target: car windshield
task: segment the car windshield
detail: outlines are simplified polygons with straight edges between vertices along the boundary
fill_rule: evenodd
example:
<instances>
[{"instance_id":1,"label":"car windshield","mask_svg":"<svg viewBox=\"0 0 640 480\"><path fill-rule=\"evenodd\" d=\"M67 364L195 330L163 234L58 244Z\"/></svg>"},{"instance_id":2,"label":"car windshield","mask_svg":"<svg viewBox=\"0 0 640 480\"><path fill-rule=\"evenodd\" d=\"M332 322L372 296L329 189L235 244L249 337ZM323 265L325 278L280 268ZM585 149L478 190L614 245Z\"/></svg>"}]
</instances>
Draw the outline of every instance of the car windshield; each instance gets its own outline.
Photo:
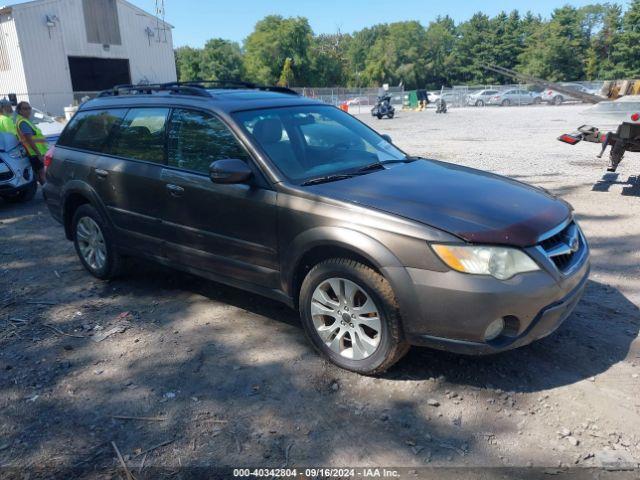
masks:
<instances>
[{"instance_id":1,"label":"car windshield","mask_svg":"<svg viewBox=\"0 0 640 480\"><path fill-rule=\"evenodd\" d=\"M350 115L334 107L318 105L310 106L278 108L237 112L234 117L262 148L281 172L294 182L301 183L318 177L353 173L362 168L378 162L399 161L407 159L406 155L381 136Z\"/></svg>"}]
</instances>

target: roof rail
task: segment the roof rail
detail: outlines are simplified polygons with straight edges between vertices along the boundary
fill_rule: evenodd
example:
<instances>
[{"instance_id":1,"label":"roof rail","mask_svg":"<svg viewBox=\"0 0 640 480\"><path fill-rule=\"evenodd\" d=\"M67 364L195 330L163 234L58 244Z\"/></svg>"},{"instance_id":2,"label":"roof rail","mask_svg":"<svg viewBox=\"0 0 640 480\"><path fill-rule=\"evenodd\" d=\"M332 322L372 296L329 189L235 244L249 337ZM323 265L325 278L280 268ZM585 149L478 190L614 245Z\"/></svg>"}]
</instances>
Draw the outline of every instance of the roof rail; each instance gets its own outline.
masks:
<instances>
[{"instance_id":1,"label":"roof rail","mask_svg":"<svg viewBox=\"0 0 640 480\"><path fill-rule=\"evenodd\" d=\"M222 89L233 88L240 88L255 89L265 91L269 91L286 94L299 95L296 91L287 87L262 85L251 82L235 80L193 80L195 81L183 82L175 82L181 85L190 86L199 86L205 88L208 86L217 86Z\"/></svg>"},{"instance_id":2,"label":"roof rail","mask_svg":"<svg viewBox=\"0 0 640 480\"><path fill-rule=\"evenodd\" d=\"M212 97L211 93L207 92L207 87L215 86L222 89L254 89L274 92L292 95L300 95L295 91L287 87L259 85L250 82L231 80L196 80L187 82L174 82L151 84L127 84L117 85L112 88L99 93L98 97L116 96L123 95L150 94L157 92L166 91L174 94L189 95L207 97Z\"/></svg>"},{"instance_id":3,"label":"roof rail","mask_svg":"<svg viewBox=\"0 0 640 480\"><path fill-rule=\"evenodd\" d=\"M157 92L166 91L175 94L189 95L207 97L211 97L210 93L206 91L202 86L182 84L179 82L168 82L170 83L146 84L125 84L117 85L112 88L99 93L97 97L117 96L121 95L150 94Z\"/></svg>"}]
</instances>

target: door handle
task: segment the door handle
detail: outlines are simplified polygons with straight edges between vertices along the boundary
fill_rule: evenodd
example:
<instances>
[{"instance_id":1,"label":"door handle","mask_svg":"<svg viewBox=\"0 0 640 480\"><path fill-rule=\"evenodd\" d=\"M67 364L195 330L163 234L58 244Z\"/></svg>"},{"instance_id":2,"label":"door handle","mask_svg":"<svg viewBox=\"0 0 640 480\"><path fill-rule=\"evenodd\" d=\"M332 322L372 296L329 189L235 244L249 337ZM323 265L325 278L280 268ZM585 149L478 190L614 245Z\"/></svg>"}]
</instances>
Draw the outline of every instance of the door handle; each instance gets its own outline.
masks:
<instances>
[{"instance_id":1,"label":"door handle","mask_svg":"<svg viewBox=\"0 0 640 480\"><path fill-rule=\"evenodd\" d=\"M177 197L181 197L184 192L184 188L177 185L171 184L166 184L166 188L172 196Z\"/></svg>"},{"instance_id":2,"label":"door handle","mask_svg":"<svg viewBox=\"0 0 640 480\"><path fill-rule=\"evenodd\" d=\"M109 172L105 170L101 169L95 169L95 173L97 177L102 179L106 178L109 174Z\"/></svg>"}]
</instances>

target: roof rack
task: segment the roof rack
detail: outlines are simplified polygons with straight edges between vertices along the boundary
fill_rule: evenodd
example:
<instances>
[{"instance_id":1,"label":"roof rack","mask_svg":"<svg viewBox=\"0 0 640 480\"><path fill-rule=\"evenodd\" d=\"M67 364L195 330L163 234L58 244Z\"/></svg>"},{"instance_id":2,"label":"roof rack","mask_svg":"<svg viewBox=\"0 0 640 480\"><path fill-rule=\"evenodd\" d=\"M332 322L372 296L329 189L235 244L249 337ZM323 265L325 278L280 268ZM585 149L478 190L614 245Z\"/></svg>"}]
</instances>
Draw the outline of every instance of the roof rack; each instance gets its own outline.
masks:
<instances>
[{"instance_id":1,"label":"roof rack","mask_svg":"<svg viewBox=\"0 0 640 480\"><path fill-rule=\"evenodd\" d=\"M244 88L261 90L293 95L300 95L296 91L287 87L262 85L246 81L228 80L195 80L188 82L176 82L181 85L192 86L200 86L204 88L207 85L217 86L224 89L233 88Z\"/></svg>"},{"instance_id":2,"label":"roof rack","mask_svg":"<svg viewBox=\"0 0 640 480\"><path fill-rule=\"evenodd\" d=\"M97 97L115 96L131 94L151 94L155 92L166 91L175 94L192 95L206 97L211 97L210 93L200 86L181 84L178 82L168 82L170 83L147 84L123 84L114 86L112 89L101 91Z\"/></svg>"},{"instance_id":3,"label":"roof rack","mask_svg":"<svg viewBox=\"0 0 640 480\"><path fill-rule=\"evenodd\" d=\"M117 85L112 88L99 93L98 97L116 96L123 95L148 94L164 91L174 94L199 96L204 97L214 97L207 89L207 86L215 86L221 89L254 89L274 92L292 95L298 95L298 93L291 89L286 87L258 85L250 82L230 80L196 80L187 82L174 82L151 84L127 84Z\"/></svg>"}]
</instances>

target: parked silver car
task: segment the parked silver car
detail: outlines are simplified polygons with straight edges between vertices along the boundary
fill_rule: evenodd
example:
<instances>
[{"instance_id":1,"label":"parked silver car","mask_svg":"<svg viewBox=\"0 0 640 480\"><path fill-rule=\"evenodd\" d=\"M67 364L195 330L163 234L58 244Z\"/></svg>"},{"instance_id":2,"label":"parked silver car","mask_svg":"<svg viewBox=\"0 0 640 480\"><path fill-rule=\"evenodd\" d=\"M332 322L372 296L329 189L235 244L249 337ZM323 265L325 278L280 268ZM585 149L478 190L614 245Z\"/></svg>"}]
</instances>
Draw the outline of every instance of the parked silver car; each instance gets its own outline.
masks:
<instances>
[{"instance_id":1,"label":"parked silver car","mask_svg":"<svg viewBox=\"0 0 640 480\"><path fill-rule=\"evenodd\" d=\"M542 100L540 94L536 92L533 92L522 89L511 89L502 91L491 97L488 103L494 105L506 106L515 105L523 105L540 104Z\"/></svg>"},{"instance_id":2,"label":"parked silver car","mask_svg":"<svg viewBox=\"0 0 640 480\"><path fill-rule=\"evenodd\" d=\"M467 105L473 106L477 106L479 107L484 106L489 103L491 98L500 92L497 90L482 90L468 95L467 100Z\"/></svg>"},{"instance_id":3,"label":"parked silver car","mask_svg":"<svg viewBox=\"0 0 640 480\"><path fill-rule=\"evenodd\" d=\"M33 198L37 190L37 185L34 173L25 151L15 135L8 133L0 133L0 198L12 203L28 201Z\"/></svg>"}]
</instances>

